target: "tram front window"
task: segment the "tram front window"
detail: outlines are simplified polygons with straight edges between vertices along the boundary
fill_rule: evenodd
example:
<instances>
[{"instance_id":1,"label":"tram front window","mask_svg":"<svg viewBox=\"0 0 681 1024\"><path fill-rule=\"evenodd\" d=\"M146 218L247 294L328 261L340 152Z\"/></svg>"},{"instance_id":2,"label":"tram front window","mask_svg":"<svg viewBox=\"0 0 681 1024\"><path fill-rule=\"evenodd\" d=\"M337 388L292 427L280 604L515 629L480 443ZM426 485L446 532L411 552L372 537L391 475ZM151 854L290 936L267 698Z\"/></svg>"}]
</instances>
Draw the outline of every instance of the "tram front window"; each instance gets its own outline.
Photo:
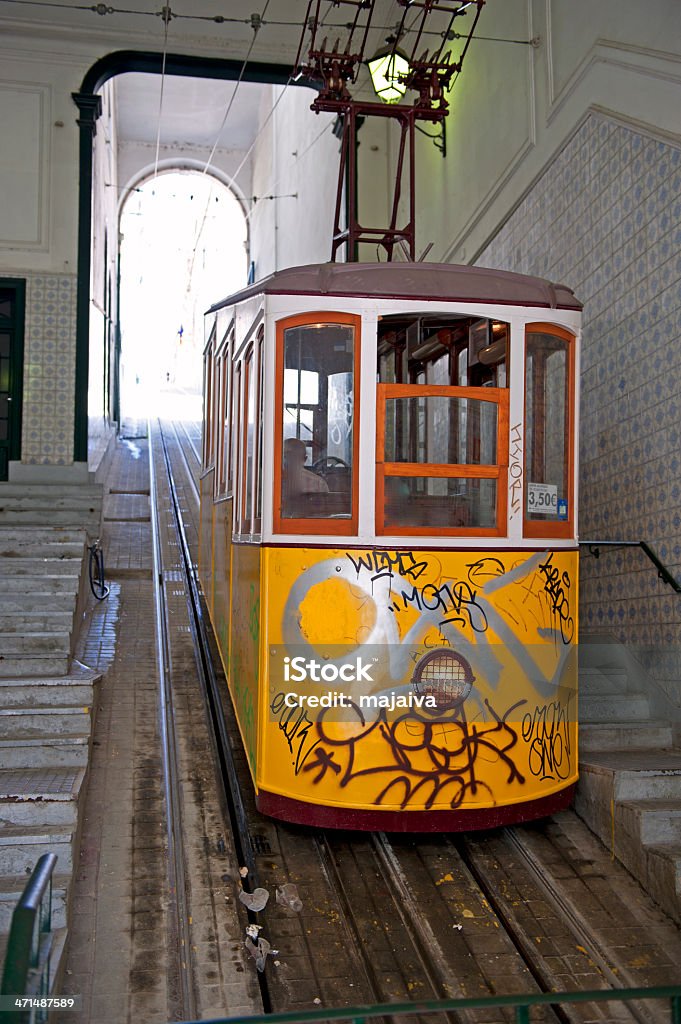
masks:
<instances>
[{"instance_id":1,"label":"tram front window","mask_svg":"<svg viewBox=\"0 0 681 1024\"><path fill-rule=\"evenodd\" d=\"M458 315L409 317L402 315L379 321L378 400L378 491L377 530L384 533L413 534L473 532L498 535L504 529L502 496L508 460L508 394L506 368L509 333L508 323Z\"/></svg>"},{"instance_id":2,"label":"tram front window","mask_svg":"<svg viewBox=\"0 0 681 1024\"><path fill-rule=\"evenodd\" d=\"M570 491L570 473L571 401L569 383L571 378L569 337L556 329L538 330L528 329L526 342L525 391L526 521L545 523L568 518Z\"/></svg>"},{"instance_id":3,"label":"tram front window","mask_svg":"<svg viewBox=\"0 0 681 1024\"><path fill-rule=\"evenodd\" d=\"M350 518L352 509L354 358L354 328L343 324L316 324L291 327L284 331L281 473L281 518L288 519Z\"/></svg>"}]
</instances>

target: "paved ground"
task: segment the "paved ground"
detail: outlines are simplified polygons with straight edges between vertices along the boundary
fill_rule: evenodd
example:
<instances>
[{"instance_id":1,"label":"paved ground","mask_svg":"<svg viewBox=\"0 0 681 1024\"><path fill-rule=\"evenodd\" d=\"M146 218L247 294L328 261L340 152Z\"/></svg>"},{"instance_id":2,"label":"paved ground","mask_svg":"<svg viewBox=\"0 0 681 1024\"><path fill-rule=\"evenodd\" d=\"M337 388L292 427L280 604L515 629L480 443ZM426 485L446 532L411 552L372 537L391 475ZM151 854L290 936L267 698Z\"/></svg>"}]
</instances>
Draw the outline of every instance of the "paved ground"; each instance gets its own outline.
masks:
<instances>
[{"instance_id":1,"label":"paved ground","mask_svg":"<svg viewBox=\"0 0 681 1024\"><path fill-rule=\"evenodd\" d=\"M164 1023L183 1018L171 909L175 898L168 875L168 837L160 741L151 526L149 516L149 465L145 431L133 427L122 432L134 440L119 440L106 487L111 493L105 501L103 535L107 577L112 589L108 599L90 610L77 654L85 664L105 671L96 712L94 741L84 810L80 858L74 879L73 912L64 994L80 994L83 999L82 1020L89 1024ZM254 972L244 970L243 923L231 898L239 868L222 838L221 815L211 776L211 753L202 712L197 713L196 683L186 653L180 656L183 681L176 708L183 820L187 842L191 948L188 954L200 995L197 1018L258 1011ZM184 595L181 585L171 583L167 596L181 614ZM188 632L176 627L184 644L189 642Z\"/></svg>"}]
</instances>

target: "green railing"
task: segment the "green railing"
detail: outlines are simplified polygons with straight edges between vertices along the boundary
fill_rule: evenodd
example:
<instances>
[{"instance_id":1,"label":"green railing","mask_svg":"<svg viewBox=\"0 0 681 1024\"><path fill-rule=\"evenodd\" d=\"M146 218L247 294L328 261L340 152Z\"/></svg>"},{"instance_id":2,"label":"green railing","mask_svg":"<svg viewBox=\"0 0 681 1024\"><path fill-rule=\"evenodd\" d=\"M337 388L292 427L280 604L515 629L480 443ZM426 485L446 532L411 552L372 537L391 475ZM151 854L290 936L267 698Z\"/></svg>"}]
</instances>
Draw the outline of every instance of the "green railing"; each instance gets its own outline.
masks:
<instances>
[{"instance_id":1,"label":"green railing","mask_svg":"<svg viewBox=\"0 0 681 1024\"><path fill-rule=\"evenodd\" d=\"M56 854L48 853L40 857L29 879L12 916L0 991L3 996L26 997L49 997L52 942L52 875L57 859ZM2 1024L23 1024L27 1022L41 1022L47 1020L47 1011L37 1008L29 1010L6 1010L1 1015Z\"/></svg>"},{"instance_id":2,"label":"green railing","mask_svg":"<svg viewBox=\"0 0 681 1024\"><path fill-rule=\"evenodd\" d=\"M608 990L516 994L504 996L470 997L441 1000L322 1009L307 1011L285 1012L252 1016L213 1018L200 1024L317 1024L334 1021L347 1021L353 1024L364 1024L376 1018L416 1017L438 1013L455 1013L471 1009L487 1009L503 1007L515 1008L515 1024L529 1024L531 1007L545 1005L557 1006L578 1003L603 1002L627 1003L651 1000L664 1000L670 1003L670 1024L681 1024L681 984L671 985L664 986Z\"/></svg>"}]
</instances>

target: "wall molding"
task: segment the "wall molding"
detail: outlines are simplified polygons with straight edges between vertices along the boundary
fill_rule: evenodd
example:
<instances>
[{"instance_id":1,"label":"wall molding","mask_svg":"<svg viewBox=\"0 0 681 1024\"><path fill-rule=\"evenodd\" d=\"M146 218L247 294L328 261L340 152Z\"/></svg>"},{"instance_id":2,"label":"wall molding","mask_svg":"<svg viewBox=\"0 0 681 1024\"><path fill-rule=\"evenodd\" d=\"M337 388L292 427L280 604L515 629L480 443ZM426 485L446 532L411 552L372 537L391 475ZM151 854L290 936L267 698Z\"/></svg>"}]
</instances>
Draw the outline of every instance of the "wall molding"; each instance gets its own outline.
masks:
<instances>
[{"instance_id":1,"label":"wall molding","mask_svg":"<svg viewBox=\"0 0 681 1024\"><path fill-rule=\"evenodd\" d=\"M49 84L0 80L0 92L32 95L37 97L38 103L37 119L38 123L37 142L37 195L35 199L35 228L34 237L23 239L0 237L0 252L14 252L18 251L47 253L49 249L50 201L49 179L50 175L50 162L52 90ZM12 143L10 138L6 144L7 151L11 149Z\"/></svg>"}]
</instances>

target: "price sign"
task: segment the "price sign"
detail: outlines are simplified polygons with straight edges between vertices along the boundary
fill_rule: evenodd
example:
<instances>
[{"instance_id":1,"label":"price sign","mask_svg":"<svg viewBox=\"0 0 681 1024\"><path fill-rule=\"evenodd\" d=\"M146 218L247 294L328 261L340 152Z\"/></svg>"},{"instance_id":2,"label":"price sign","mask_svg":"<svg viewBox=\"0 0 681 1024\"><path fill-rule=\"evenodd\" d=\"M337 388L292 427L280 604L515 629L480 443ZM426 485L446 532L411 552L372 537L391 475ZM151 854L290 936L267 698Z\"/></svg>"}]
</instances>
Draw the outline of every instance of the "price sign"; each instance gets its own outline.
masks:
<instances>
[{"instance_id":1,"label":"price sign","mask_svg":"<svg viewBox=\"0 0 681 1024\"><path fill-rule=\"evenodd\" d=\"M539 515L556 516L558 500L557 495L558 486L549 484L529 482L527 486L527 509L528 513Z\"/></svg>"}]
</instances>

